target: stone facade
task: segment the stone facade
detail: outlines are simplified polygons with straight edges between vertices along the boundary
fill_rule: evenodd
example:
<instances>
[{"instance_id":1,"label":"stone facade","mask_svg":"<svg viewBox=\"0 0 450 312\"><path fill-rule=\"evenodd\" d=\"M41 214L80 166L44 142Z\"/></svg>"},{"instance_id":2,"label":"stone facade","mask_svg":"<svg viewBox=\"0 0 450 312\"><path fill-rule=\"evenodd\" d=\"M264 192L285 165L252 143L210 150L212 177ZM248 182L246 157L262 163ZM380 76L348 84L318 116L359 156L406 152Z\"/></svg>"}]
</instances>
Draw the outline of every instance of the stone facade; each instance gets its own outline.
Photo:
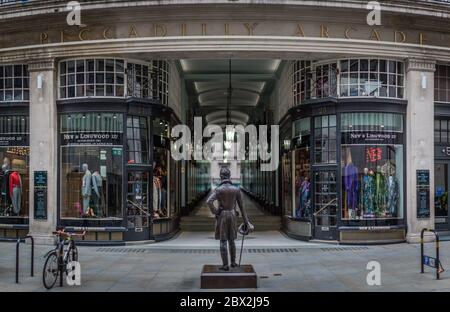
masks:
<instances>
[{"instance_id":1,"label":"stone facade","mask_svg":"<svg viewBox=\"0 0 450 312\"><path fill-rule=\"evenodd\" d=\"M113 1L106 5L103 1L85 1L82 16L86 28L65 25L66 8L57 1L39 4L32 1L19 9L14 6L0 6L0 25L8 25L4 43L0 48L0 64L27 63L30 71L30 172L30 207L34 204L32 172L39 170L48 171L48 217L46 221L35 220L31 211L29 232L41 242L49 242L57 225L58 190L57 97L57 73L55 65L58 60L70 57L105 56L124 56L137 59L231 58L324 59L367 56L391 58L407 61L406 80L407 111L406 116L406 201L407 241L417 243L421 228L433 228L434 212L426 219L418 219L415 176L416 170L429 170L432 178L434 159L433 129L434 109L434 71L436 63L450 62L450 40L447 35L435 30L448 23L450 6L436 4L424 6L419 2L393 1L389 4L383 4L383 26L371 27L364 24L366 12L364 1L309 1L265 1L240 1L234 5L226 1L214 1L218 6L205 1L167 1ZM281 119L292 103L284 100L279 102L280 107L273 108ZM182 99L182 92L170 93L170 99ZM434 207L434 196L431 190L429 206ZM177 114L185 113L185 108L175 107ZM41 88L36 88L39 78L43 81ZM158 23L144 22L156 18ZM183 85L182 81L177 81L177 89ZM434 190L433 178L429 189ZM99 21L98 15L105 16Z\"/></svg>"}]
</instances>

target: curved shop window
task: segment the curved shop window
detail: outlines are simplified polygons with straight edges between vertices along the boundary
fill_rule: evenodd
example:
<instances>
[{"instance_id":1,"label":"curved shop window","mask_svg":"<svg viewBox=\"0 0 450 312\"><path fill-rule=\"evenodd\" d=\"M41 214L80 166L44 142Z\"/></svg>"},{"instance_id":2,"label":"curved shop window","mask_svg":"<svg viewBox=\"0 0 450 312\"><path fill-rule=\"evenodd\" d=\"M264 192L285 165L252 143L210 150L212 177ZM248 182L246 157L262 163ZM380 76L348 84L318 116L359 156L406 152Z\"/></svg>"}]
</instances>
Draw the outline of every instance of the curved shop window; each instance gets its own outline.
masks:
<instances>
[{"instance_id":1,"label":"curved shop window","mask_svg":"<svg viewBox=\"0 0 450 312\"><path fill-rule=\"evenodd\" d=\"M29 217L29 212L28 196L29 192L29 116L0 116L0 157L1 161L0 180L0 217Z\"/></svg>"},{"instance_id":2,"label":"curved shop window","mask_svg":"<svg viewBox=\"0 0 450 312\"><path fill-rule=\"evenodd\" d=\"M82 59L64 60L59 63L59 98L63 99L93 97L133 97L145 99L152 99L159 100L164 105L168 105L168 94L169 62L164 60L158 61L138 62L119 59L91 58L93 59Z\"/></svg>"},{"instance_id":3,"label":"curved shop window","mask_svg":"<svg viewBox=\"0 0 450 312\"><path fill-rule=\"evenodd\" d=\"M294 105L299 105L308 100L332 97L344 98L349 97L368 97L397 98L404 99L405 77L405 69L404 62L399 61L373 58L367 58L365 59L344 59L324 62L296 61L292 62L291 66L292 80L292 92Z\"/></svg>"},{"instance_id":4,"label":"curved shop window","mask_svg":"<svg viewBox=\"0 0 450 312\"><path fill-rule=\"evenodd\" d=\"M85 114L64 114L60 115L61 127L60 132L61 156L60 182L61 196L61 206L60 215L62 219L95 218L122 220L122 194L123 150L123 115L110 113L87 113Z\"/></svg>"},{"instance_id":5,"label":"curved shop window","mask_svg":"<svg viewBox=\"0 0 450 312\"><path fill-rule=\"evenodd\" d=\"M402 114L384 113L342 113L341 118L342 143L341 148L342 197L342 220L403 219L403 189L404 185L403 174L404 155L403 150L403 118Z\"/></svg>"}]
</instances>

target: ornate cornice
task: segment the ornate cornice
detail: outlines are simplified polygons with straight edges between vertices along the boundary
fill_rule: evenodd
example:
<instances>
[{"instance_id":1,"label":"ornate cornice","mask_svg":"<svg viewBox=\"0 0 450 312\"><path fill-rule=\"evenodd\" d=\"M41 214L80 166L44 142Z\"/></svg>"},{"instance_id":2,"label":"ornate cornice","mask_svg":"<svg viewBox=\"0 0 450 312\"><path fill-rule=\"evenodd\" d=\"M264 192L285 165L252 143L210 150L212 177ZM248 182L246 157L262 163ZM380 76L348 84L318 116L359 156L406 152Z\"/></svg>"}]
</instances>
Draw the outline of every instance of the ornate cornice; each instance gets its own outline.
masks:
<instances>
[{"instance_id":1,"label":"ornate cornice","mask_svg":"<svg viewBox=\"0 0 450 312\"><path fill-rule=\"evenodd\" d=\"M37 71L45 71L56 70L55 61L53 58L45 58L43 59L33 59L28 62L28 69L30 72Z\"/></svg>"},{"instance_id":2,"label":"ornate cornice","mask_svg":"<svg viewBox=\"0 0 450 312\"><path fill-rule=\"evenodd\" d=\"M436 68L436 62L435 60L425 59L411 58L407 60L407 64L406 71L411 71L434 72Z\"/></svg>"}]
</instances>

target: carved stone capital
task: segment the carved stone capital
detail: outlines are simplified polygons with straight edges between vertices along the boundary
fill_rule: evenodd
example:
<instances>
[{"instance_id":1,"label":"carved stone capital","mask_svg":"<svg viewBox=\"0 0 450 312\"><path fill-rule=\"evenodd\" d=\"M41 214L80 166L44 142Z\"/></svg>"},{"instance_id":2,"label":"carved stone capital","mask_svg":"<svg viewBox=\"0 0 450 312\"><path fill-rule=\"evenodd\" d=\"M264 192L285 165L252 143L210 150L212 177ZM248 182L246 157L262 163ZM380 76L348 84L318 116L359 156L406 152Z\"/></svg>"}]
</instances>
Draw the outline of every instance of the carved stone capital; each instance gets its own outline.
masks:
<instances>
[{"instance_id":1,"label":"carved stone capital","mask_svg":"<svg viewBox=\"0 0 450 312\"><path fill-rule=\"evenodd\" d=\"M413 71L430 72L434 72L436 68L436 62L435 60L423 59L413 58L409 58L411 59L407 59L407 62L406 71Z\"/></svg>"},{"instance_id":2,"label":"carved stone capital","mask_svg":"<svg viewBox=\"0 0 450 312\"><path fill-rule=\"evenodd\" d=\"M28 69L30 72L37 71L52 71L56 70L55 62L55 58L47 58L43 59L33 59L28 62Z\"/></svg>"}]
</instances>

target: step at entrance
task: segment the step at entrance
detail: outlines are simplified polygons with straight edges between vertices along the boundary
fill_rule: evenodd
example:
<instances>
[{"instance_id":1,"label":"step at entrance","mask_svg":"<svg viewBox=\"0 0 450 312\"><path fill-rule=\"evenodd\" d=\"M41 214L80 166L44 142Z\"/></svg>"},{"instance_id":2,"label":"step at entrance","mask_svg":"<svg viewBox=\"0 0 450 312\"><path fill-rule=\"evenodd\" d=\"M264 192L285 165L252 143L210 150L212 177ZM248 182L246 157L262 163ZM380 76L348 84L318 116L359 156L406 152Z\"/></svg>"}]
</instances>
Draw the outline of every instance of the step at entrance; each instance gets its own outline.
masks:
<instances>
[{"instance_id":1,"label":"step at entrance","mask_svg":"<svg viewBox=\"0 0 450 312\"><path fill-rule=\"evenodd\" d=\"M181 230L186 231L214 231L215 219L211 217L197 216L186 216L181 218L180 226ZM281 217L277 216L266 216L249 216L250 220L255 227L255 231L275 231L281 229ZM238 219L238 224L241 224L243 221L240 216Z\"/></svg>"}]
</instances>

